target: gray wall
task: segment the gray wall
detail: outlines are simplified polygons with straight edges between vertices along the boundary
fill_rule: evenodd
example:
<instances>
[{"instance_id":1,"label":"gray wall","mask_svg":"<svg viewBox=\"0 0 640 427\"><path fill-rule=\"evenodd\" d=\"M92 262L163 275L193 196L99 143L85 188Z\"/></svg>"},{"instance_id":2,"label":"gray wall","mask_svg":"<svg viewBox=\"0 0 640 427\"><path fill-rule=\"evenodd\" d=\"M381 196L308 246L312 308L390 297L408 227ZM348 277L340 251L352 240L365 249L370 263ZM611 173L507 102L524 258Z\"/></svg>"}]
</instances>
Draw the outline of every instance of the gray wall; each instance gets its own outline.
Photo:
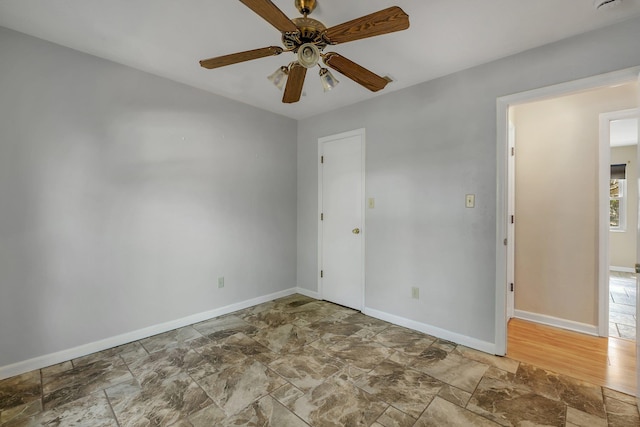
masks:
<instances>
[{"instance_id":1,"label":"gray wall","mask_svg":"<svg viewBox=\"0 0 640 427\"><path fill-rule=\"evenodd\" d=\"M495 299L496 179L496 98L502 96L633 66L640 65L640 20L636 19L477 67L299 122L298 139L298 285L316 291L317 235L317 138L364 127L367 134L366 173L367 197L376 197L376 209L366 211L366 306L488 342L494 342ZM476 209L466 209L463 202L466 193L476 193ZM411 300L411 286L420 286L420 300Z\"/></svg>"},{"instance_id":2,"label":"gray wall","mask_svg":"<svg viewBox=\"0 0 640 427\"><path fill-rule=\"evenodd\" d=\"M296 286L296 121L288 119L62 47L0 28L0 367ZM217 289L217 277L225 275L225 289Z\"/></svg>"}]
</instances>

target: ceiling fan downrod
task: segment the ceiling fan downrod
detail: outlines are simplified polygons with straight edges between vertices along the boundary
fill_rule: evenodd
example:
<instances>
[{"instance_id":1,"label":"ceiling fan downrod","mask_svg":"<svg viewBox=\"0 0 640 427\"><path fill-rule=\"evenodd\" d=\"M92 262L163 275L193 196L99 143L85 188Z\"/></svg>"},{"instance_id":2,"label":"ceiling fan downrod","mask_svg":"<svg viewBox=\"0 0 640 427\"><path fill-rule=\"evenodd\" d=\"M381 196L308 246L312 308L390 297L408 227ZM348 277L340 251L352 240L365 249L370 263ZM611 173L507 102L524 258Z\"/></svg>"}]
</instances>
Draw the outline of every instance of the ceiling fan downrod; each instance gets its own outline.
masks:
<instances>
[{"instance_id":1,"label":"ceiling fan downrod","mask_svg":"<svg viewBox=\"0 0 640 427\"><path fill-rule=\"evenodd\" d=\"M316 6L316 0L295 0L295 5L299 12L306 17L308 15L312 13Z\"/></svg>"}]
</instances>

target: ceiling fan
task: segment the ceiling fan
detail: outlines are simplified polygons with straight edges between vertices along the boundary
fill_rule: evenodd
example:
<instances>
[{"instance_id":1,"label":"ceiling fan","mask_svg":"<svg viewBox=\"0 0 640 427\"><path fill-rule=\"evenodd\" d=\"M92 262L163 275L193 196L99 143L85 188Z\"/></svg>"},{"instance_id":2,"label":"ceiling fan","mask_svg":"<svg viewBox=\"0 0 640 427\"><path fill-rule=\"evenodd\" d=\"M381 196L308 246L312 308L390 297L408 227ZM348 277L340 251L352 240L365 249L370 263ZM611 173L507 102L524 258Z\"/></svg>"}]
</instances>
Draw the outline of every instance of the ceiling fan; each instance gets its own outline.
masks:
<instances>
[{"instance_id":1,"label":"ceiling fan","mask_svg":"<svg viewBox=\"0 0 640 427\"><path fill-rule=\"evenodd\" d=\"M375 92L384 88L390 80L374 73L335 52L322 53L328 45L334 45L403 30L409 28L409 16L399 7L395 6L328 28L319 21L307 16L316 8L316 0L295 0L295 6L303 16L290 20L271 0L239 0L282 33L282 42L285 48L273 46L221 56L199 61L202 67L212 69L269 56L275 56L285 52L293 52L298 57L287 66L281 67L268 78L278 87L282 89L286 80L282 103L294 103L300 100L307 69L317 66L321 58L325 65L337 71L368 89ZM337 81L327 68L320 67L320 79L326 91L334 87Z\"/></svg>"}]
</instances>

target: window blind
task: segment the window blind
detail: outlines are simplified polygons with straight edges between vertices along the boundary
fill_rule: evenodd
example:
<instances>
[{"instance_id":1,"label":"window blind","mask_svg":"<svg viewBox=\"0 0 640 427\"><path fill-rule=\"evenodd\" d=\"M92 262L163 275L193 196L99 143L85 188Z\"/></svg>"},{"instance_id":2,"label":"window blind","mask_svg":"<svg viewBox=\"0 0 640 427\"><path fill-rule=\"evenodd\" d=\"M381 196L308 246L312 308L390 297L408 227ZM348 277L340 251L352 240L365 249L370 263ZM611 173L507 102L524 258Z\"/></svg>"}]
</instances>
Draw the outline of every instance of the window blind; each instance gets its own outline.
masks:
<instances>
[{"instance_id":1,"label":"window blind","mask_svg":"<svg viewBox=\"0 0 640 427\"><path fill-rule=\"evenodd\" d=\"M611 165L610 174L610 179L626 179L626 164L613 164L615 165Z\"/></svg>"}]
</instances>

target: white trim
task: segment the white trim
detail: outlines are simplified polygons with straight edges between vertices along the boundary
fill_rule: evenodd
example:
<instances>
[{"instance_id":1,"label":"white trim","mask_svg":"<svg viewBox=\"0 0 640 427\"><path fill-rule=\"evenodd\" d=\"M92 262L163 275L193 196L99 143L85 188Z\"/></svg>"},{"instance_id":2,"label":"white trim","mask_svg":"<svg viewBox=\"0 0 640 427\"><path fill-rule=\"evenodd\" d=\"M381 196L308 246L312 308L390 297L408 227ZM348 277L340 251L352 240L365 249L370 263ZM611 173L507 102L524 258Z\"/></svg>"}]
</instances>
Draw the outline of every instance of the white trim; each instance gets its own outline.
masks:
<instances>
[{"instance_id":1,"label":"white trim","mask_svg":"<svg viewBox=\"0 0 640 427\"><path fill-rule=\"evenodd\" d=\"M610 171L611 155L610 132L610 121L620 119L635 118L640 110L636 108L611 112L601 113L599 117L599 173L598 177L599 187L598 199L599 205L598 210L600 218L599 225L599 245L598 293L599 297L598 312L598 327L599 337L609 337L609 272L614 269L610 266L610 232L623 232L626 225L627 194L624 188L624 208L621 203L621 221L624 217L625 224L621 224L621 229L613 230L609 226L610 204Z\"/></svg>"},{"instance_id":2,"label":"white trim","mask_svg":"<svg viewBox=\"0 0 640 427\"><path fill-rule=\"evenodd\" d=\"M370 308L366 307L363 311L364 314L372 317L392 323L396 325L405 327L434 336L434 337L450 341L490 354L495 354L495 345L491 343L436 327L431 325L416 321Z\"/></svg>"},{"instance_id":3,"label":"white trim","mask_svg":"<svg viewBox=\"0 0 640 427\"><path fill-rule=\"evenodd\" d=\"M630 68L589 77L544 87L514 94L504 96L497 99L504 102L508 105L514 105L547 99L563 95L604 86L628 83L637 78L640 71L640 66L636 66Z\"/></svg>"},{"instance_id":4,"label":"white trim","mask_svg":"<svg viewBox=\"0 0 640 427\"><path fill-rule=\"evenodd\" d=\"M309 290L305 288L297 287L296 289L295 287L295 292L302 295L318 300L321 300L320 296L318 292Z\"/></svg>"},{"instance_id":5,"label":"white trim","mask_svg":"<svg viewBox=\"0 0 640 427\"><path fill-rule=\"evenodd\" d=\"M496 355L506 355L507 334L506 303L507 281L507 253L503 241L507 236L508 205L507 180L508 128L507 123L509 106L532 101L540 100L592 88L623 83L638 79L640 67L634 67L626 69L581 79L505 96L497 98L497 132L497 161L496 174L497 178L496 189L497 193L496 202L496 256L495 335ZM603 268L608 271L608 265L598 266L600 273Z\"/></svg>"},{"instance_id":6,"label":"white trim","mask_svg":"<svg viewBox=\"0 0 640 427\"><path fill-rule=\"evenodd\" d=\"M614 266L610 266L609 269L611 271L620 272L635 273L635 269L634 268L626 267Z\"/></svg>"},{"instance_id":7,"label":"white trim","mask_svg":"<svg viewBox=\"0 0 640 427\"><path fill-rule=\"evenodd\" d=\"M361 310L365 307L366 261L365 243L366 235L366 220L365 216L366 212L366 132L365 128L358 129L324 137L318 138L318 211L317 215L318 225L318 253L317 286L319 299L323 299L323 283L320 273L323 267L322 250L323 252L323 223L320 219L323 209L323 170L321 160L323 153L323 143L355 136L359 136L361 141L361 163L362 167L361 178L361 249L362 258L361 273L362 280L361 287L361 300L359 309Z\"/></svg>"},{"instance_id":8,"label":"white trim","mask_svg":"<svg viewBox=\"0 0 640 427\"><path fill-rule=\"evenodd\" d=\"M496 300L495 335L495 355L506 356L507 346L507 296L505 292L509 292L507 268L508 256L507 247L503 241L508 238L508 167L508 113L509 103L503 98L497 98L497 134L496 155L497 171L496 190L497 194L496 201L496 291L495 296Z\"/></svg>"},{"instance_id":9,"label":"white trim","mask_svg":"<svg viewBox=\"0 0 640 427\"><path fill-rule=\"evenodd\" d=\"M318 139L318 154L317 158L318 166L318 211L317 215L318 233L317 240L318 244L317 263L317 291L320 298L323 294L323 282L321 274L323 263L323 223L320 218L323 211L323 169L322 165L323 147L321 141Z\"/></svg>"},{"instance_id":10,"label":"white trim","mask_svg":"<svg viewBox=\"0 0 640 427\"><path fill-rule=\"evenodd\" d=\"M640 307L640 293L637 293L636 300L636 388L636 406L640 408L640 369L638 368L640 365L640 317L638 314L638 307ZM640 261L640 228L637 228L636 249L636 260L635 258L636 266ZM640 147L640 107L635 114L638 119L638 142ZM636 275L636 290L640 282L640 276ZM640 71L637 71L636 81L640 84ZM638 105L640 105L640 90L639 89L637 95ZM640 163L636 163L636 171L637 173L640 169ZM636 162L640 159L640 151L638 151L636 157ZM640 212L637 213L640 222Z\"/></svg>"},{"instance_id":11,"label":"white trim","mask_svg":"<svg viewBox=\"0 0 640 427\"><path fill-rule=\"evenodd\" d=\"M600 119L609 122L615 120L629 119L633 118L637 118L638 114L640 114L640 108L631 108L633 109L628 109L609 112L603 113L600 114ZM634 143L630 145L635 145Z\"/></svg>"},{"instance_id":12,"label":"white trim","mask_svg":"<svg viewBox=\"0 0 640 427\"><path fill-rule=\"evenodd\" d=\"M511 117L508 117L508 139L507 182L508 199L507 204L507 279L506 312L507 319L514 317L515 303L515 285L514 290L510 290L511 284L515 284L515 221L512 223L510 216L515 216L515 170L516 164L515 159L515 155L511 153L511 150L516 150L516 128Z\"/></svg>"},{"instance_id":13,"label":"white trim","mask_svg":"<svg viewBox=\"0 0 640 427\"><path fill-rule=\"evenodd\" d=\"M554 327L581 333L599 337L597 326L555 317L521 310L515 310L515 317L521 319Z\"/></svg>"},{"instance_id":14,"label":"white trim","mask_svg":"<svg viewBox=\"0 0 640 427\"><path fill-rule=\"evenodd\" d=\"M31 359L0 367L0 380L34 370L43 368L107 349L118 346L200 322L270 301L297 293L306 294L312 292L298 288L291 288L285 290L247 300L204 312L119 335L46 355L36 357Z\"/></svg>"},{"instance_id":15,"label":"white trim","mask_svg":"<svg viewBox=\"0 0 640 427\"><path fill-rule=\"evenodd\" d=\"M598 188L597 198L598 202L598 258L597 262L598 268L598 335L606 338L609 334L609 268L610 258L609 249L610 215L610 157L611 153L610 140L610 122L606 114L599 114Z\"/></svg>"},{"instance_id":16,"label":"white trim","mask_svg":"<svg viewBox=\"0 0 640 427\"><path fill-rule=\"evenodd\" d=\"M321 299L318 293L301 287L296 287L244 301L205 312L189 316L105 339L8 365L0 367L0 380L22 374L33 370L40 369L114 347L118 346L207 320L270 301L297 293L316 299ZM366 315L408 328L491 354L495 354L495 347L493 343L480 340L423 323L377 310L365 307L362 312Z\"/></svg>"}]
</instances>

